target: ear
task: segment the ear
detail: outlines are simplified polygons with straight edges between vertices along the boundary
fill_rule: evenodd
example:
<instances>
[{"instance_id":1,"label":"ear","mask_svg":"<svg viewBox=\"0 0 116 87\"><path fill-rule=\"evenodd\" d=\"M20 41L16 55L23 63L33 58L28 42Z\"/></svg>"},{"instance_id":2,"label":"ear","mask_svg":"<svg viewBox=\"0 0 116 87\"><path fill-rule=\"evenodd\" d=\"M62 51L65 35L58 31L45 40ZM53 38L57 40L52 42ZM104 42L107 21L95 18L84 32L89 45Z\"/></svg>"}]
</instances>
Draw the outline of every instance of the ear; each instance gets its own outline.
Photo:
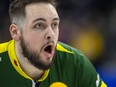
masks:
<instances>
[{"instance_id":1,"label":"ear","mask_svg":"<svg viewBox=\"0 0 116 87\"><path fill-rule=\"evenodd\" d=\"M9 28L10 33L12 38L16 41L18 41L20 36L20 31L17 26L16 24L11 24Z\"/></svg>"}]
</instances>

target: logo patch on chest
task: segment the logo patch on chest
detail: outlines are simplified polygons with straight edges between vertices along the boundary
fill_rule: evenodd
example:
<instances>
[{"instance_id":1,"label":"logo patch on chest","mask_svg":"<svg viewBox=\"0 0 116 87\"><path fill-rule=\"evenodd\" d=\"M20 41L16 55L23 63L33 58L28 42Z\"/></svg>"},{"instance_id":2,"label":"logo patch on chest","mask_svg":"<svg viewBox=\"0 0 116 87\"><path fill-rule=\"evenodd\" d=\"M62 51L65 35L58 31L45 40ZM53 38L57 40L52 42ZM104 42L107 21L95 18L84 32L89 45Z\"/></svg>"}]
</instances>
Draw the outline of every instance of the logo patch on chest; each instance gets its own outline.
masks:
<instances>
[{"instance_id":1,"label":"logo patch on chest","mask_svg":"<svg viewBox=\"0 0 116 87\"><path fill-rule=\"evenodd\" d=\"M65 86L67 85L61 82L55 82L51 84L50 87L67 87L69 86Z\"/></svg>"}]
</instances>

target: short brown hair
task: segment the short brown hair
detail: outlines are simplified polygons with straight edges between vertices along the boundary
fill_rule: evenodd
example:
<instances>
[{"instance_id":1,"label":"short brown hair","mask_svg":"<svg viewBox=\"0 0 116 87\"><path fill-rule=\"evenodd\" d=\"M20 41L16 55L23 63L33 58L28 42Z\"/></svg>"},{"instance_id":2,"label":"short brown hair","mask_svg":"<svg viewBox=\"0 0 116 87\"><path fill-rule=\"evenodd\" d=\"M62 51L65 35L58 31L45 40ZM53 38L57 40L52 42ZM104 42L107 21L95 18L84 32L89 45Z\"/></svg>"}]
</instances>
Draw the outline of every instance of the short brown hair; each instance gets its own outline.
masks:
<instances>
[{"instance_id":1,"label":"short brown hair","mask_svg":"<svg viewBox=\"0 0 116 87\"><path fill-rule=\"evenodd\" d=\"M17 21L21 18L23 18L23 20L26 15L25 11L25 7L30 4L37 3L49 3L53 5L55 8L56 6L56 4L54 0L13 0L10 5L9 10L9 14L11 22L13 23Z\"/></svg>"}]
</instances>

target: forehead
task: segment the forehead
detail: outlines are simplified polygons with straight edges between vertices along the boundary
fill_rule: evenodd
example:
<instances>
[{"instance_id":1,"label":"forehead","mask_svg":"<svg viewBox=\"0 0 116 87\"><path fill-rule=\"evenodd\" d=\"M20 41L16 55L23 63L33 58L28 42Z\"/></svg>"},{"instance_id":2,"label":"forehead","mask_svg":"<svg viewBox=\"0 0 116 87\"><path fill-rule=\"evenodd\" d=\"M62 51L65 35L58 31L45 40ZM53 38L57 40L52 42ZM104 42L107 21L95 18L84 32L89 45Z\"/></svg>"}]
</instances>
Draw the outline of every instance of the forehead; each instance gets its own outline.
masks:
<instances>
[{"instance_id":1,"label":"forehead","mask_svg":"<svg viewBox=\"0 0 116 87\"><path fill-rule=\"evenodd\" d=\"M32 19L36 18L35 19L39 17L43 18L47 18L52 19L55 17L56 18L58 18L58 15L56 10L55 7L54 8L51 4L47 3L33 3L35 4L31 4L25 7L26 15L27 18L34 18Z\"/></svg>"}]
</instances>

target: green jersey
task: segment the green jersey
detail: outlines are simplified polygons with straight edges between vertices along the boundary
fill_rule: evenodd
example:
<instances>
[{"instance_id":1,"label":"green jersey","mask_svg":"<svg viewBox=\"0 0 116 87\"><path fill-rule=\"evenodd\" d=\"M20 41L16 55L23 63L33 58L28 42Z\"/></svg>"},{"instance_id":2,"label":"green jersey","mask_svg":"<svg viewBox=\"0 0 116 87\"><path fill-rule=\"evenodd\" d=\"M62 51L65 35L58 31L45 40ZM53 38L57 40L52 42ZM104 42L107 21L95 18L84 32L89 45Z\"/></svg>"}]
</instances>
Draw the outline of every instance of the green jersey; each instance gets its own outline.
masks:
<instances>
[{"instance_id":1,"label":"green jersey","mask_svg":"<svg viewBox=\"0 0 116 87\"><path fill-rule=\"evenodd\" d=\"M0 87L107 87L100 77L98 73L96 71L93 66L85 56L79 51L63 43L59 42L57 44L56 49L56 53L54 63L50 69L46 70L44 74L41 78L36 81L35 81L22 70L15 52L14 45L14 40L11 40L11 41L4 43L0 44Z\"/></svg>"}]
</instances>

